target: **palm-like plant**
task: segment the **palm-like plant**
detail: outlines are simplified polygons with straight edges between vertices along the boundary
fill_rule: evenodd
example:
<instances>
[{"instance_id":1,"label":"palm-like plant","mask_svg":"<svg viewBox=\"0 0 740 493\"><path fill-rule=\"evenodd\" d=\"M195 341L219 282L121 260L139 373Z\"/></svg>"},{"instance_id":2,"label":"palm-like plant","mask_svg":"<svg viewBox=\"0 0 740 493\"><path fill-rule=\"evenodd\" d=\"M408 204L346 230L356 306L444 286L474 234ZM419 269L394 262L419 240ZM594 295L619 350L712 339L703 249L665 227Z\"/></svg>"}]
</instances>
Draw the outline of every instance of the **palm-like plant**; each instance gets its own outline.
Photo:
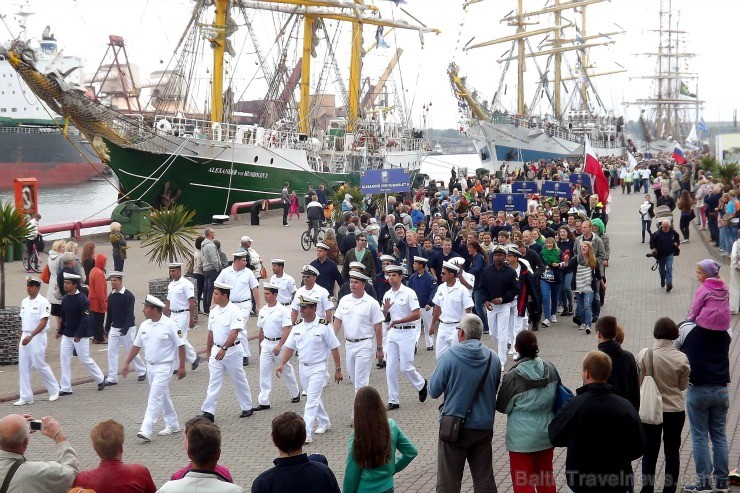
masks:
<instances>
[{"instance_id":1,"label":"palm-like plant","mask_svg":"<svg viewBox=\"0 0 740 493\"><path fill-rule=\"evenodd\" d=\"M26 221L24 215L19 212L10 202L0 204L0 309L5 309L5 254L8 248L12 248L12 245L20 242L30 233L30 227Z\"/></svg>"},{"instance_id":2,"label":"palm-like plant","mask_svg":"<svg viewBox=\"0 0 740 493\"><path fill-rule=\"evenodd\" d=\"M362 207L362 203L365 196L359 188L350 186L345 187L343 186L336 191L330 199L334 206L332 214L332 219L335 221L341 221L342 216L341 205L345 198L345 194L349 194L352 196L351 203L357 206L359 211Z\"/></svg>"},{"instance_id":3,"label":"palm-like plant","mask_svg":"<svg viewBox=\"0 0 740 493\"><path fill-rule=\"evenodd\" d=\"M159 266L166 262L174 262L181 259L192 263L193 255L191 248L191 243L195 238L197 233L191 223L195 215L195 211L189 210L182 205L176 205L171 207L154 211L151 216L151 228L140 246L144 248L150 248L146 255Z\"/></svg>"},{"instance_id":4,"label":"palm-like plant","mask_svg":"<svg viewBox=\"0 0 740 493\"><path fill-rule=\"evenodd\" d=\"M715 175L719 181L726 185L733 186L733 181L740 173L740 166L736 163L727 163L729 164L720 165L717 167Z\"/></svg>"}]
</instances>

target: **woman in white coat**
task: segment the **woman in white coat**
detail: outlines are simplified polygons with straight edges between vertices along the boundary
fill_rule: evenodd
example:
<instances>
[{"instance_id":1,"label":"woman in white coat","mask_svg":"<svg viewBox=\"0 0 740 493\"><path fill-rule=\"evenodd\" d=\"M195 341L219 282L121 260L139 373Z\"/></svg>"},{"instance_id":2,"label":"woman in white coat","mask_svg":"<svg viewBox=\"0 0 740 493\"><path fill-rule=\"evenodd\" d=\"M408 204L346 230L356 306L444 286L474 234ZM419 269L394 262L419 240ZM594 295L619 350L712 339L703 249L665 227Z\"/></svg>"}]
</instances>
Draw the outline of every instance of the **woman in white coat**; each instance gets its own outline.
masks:
<instances>
[{"instance_id":1,"label":"woman in white coat","mask_svg":"<svg viewBox=\"0 0 740 493\"><path fill-rule=\"evenodd\" d=\"M733 243L730 260L731 261L730 278L730 310L733 315L738 314L740 303L740 231L738 231L738 239Z\"/></svg>"}]
</instances>

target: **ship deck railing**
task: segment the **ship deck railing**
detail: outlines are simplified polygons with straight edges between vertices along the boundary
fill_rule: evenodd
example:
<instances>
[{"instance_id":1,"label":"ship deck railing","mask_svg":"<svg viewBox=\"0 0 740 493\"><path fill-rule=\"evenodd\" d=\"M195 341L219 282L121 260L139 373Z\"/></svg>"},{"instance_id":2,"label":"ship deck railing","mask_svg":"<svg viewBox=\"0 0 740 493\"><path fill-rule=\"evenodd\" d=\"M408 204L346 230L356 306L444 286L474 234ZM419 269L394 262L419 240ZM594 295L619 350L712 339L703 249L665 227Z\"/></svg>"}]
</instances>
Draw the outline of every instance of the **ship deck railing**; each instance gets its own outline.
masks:
<instances>
[{"instance_id":1,"label":"ship deck railing","mask_svg":"<svg viewBox=\"0 0 740 493\"><path fill-rule=\"evenodd\" d=\"M0 132L5 133L12 133L16 134L20 133L27 134L63 134L62 128L53 125L47 126L36 126L16 125L14 126L0 126ZM75 128L69 126L68 133L74 135L80 135L80 131Z\"/></svg>"},{"instance_id":2,"label":"ship deck railing","mask_svg":"<svg viewBox=\"0 0 740 493\"><path fill-rule=\"evenodd\" d=\"M542 130L543 133L549 136L583 144L585 133L591 133L590 140L593 146L603 148L618 148L623 147L621 136L615 131L608 132L598 128L578 128L574 131L569 129L567 130L559 124L553 122L549 119L544 117L539 117L532 119L523 117L516 115L494 115L490 121L494 124L509 124L516 127L537 130ZM512 138L516 137L502 130L498 130Z\"/></svg>"}]
</instances>

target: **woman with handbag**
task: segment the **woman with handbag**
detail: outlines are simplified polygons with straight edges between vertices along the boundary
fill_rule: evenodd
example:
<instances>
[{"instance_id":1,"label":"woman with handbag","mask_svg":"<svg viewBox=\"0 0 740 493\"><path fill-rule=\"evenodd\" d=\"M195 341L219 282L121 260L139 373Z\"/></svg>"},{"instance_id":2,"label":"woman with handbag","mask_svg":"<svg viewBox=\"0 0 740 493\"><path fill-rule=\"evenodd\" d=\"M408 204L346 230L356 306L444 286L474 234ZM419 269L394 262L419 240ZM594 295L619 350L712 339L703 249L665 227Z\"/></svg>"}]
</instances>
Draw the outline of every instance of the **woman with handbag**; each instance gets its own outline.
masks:
<instances>
[{"instance_id":1,"label":"woman with handbag","mask_svg":"<svg viewBox=\"0 0 740 493\"><path fill-rule=\"evenodd\" d=\"M705 196L709 194L708 180L702 178L699 182L698 186L695 193L696 205L697 209L699 212L699 220L698 222L699 230L706 230L707 228L706 206L704 202Z\"/></svg>"},{"instance_id":2,"label":"woman with handbag","mask_svg":"<svg viewBox=\"0 0 740 493\"><path fill-rule=\"evenodd\" d=\"M418 454L418 450L393 420L387 417L386 408L377 390L369 385L358 390L354 402L354 432L350 435L343 488L343 493L389 493L394 491L393 476L404 469Z\"/></svg>"},{"instance_id":3,"label":"woman with handbag","mask_svg":"<svg viewBox=\"0 0 740 493\"><path fill-rule=\"evenodd\" d=\"M539 493L555 493L556 487L553 475L553 448L548 436L548 427L553 418L553 411L558 383L557 371L552 364L538 357L539 348L534 332L522 331L516 336L515 349L520 354L520 359L504 376L496 401L496 410L508 416L506 430L506 447L509 453L511 474L514 493L527 493L535 490Z\"/></svg>"},{"instance_id":4,"label":"woman with handbag","mask_svg":"<svg viewBox=\"0 0 740 493\"><path fill-rule=\"evenodd\" d=\"M686 189L681 192L680 198L677 204L677 207L680 211L680 217L679 228L684 238L680 243L685 243L689 242L690 231L689 230L689 226L691 222L696 216L693 208L694 202Z\"/></svg>"},{"instance_id":5,"label":"woman with handbag","mask_svg":"<svg viewBox=\"0 0 740 493\"><path fill-rule=\"evenodd\" d=\"M652 376L660 393L660 403L646 401L643 396L641 407L655 405L662 408L662 424L643 423L645 442L644 454L642 460L642 485L641 493L654 493L656 479L655 475L658 456L662 437L665 458L664 493L676 493L680 464L680 452L682 430L685 422L685 394L689 381L690 368L687 356L673 346L673 341L679 337L679 330L671 318L663 317L656 321L653 332L654 339L652 347L643 349L637 356L641 387L645 376Z\"/></svg>"},{"instance_id":6,"label":"woman with handbag","mask_svg":"<svg viewBox=\"0 0 740 493\"><path fill-rule=\"evenodd\" d=\"M583 241L580 246L580 252L572 258L568 263L568 270L576 269L571 286L577 297L577 313L572 320L587 334L591 334L592 312L592 304L594 293L598 291L602 277L594 252L593 244L588 241Z\"/></svg>"}]
</instances>

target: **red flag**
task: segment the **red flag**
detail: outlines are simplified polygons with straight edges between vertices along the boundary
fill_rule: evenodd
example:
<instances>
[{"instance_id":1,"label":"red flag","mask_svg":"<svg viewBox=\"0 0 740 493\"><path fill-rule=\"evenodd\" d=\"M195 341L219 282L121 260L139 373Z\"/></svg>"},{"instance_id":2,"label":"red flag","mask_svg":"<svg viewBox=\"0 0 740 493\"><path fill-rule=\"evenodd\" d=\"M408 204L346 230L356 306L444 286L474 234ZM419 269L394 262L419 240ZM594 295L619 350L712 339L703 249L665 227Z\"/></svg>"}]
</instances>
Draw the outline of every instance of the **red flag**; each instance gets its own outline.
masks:
<instances>
[{"instance_id":1,"label":"red flag","mask_svg":"<svg viewBox=\"0 0 740 493\"><path fill-rule=\"evenodd\" d=\"M606 209L610 194L609 186L600 163L597 158L588 138L586 136L585 145L585 163L584 172L592 176L592 180L594 184L594 192L599 196L599 200Z\"/></svg>"}]
</instances>

